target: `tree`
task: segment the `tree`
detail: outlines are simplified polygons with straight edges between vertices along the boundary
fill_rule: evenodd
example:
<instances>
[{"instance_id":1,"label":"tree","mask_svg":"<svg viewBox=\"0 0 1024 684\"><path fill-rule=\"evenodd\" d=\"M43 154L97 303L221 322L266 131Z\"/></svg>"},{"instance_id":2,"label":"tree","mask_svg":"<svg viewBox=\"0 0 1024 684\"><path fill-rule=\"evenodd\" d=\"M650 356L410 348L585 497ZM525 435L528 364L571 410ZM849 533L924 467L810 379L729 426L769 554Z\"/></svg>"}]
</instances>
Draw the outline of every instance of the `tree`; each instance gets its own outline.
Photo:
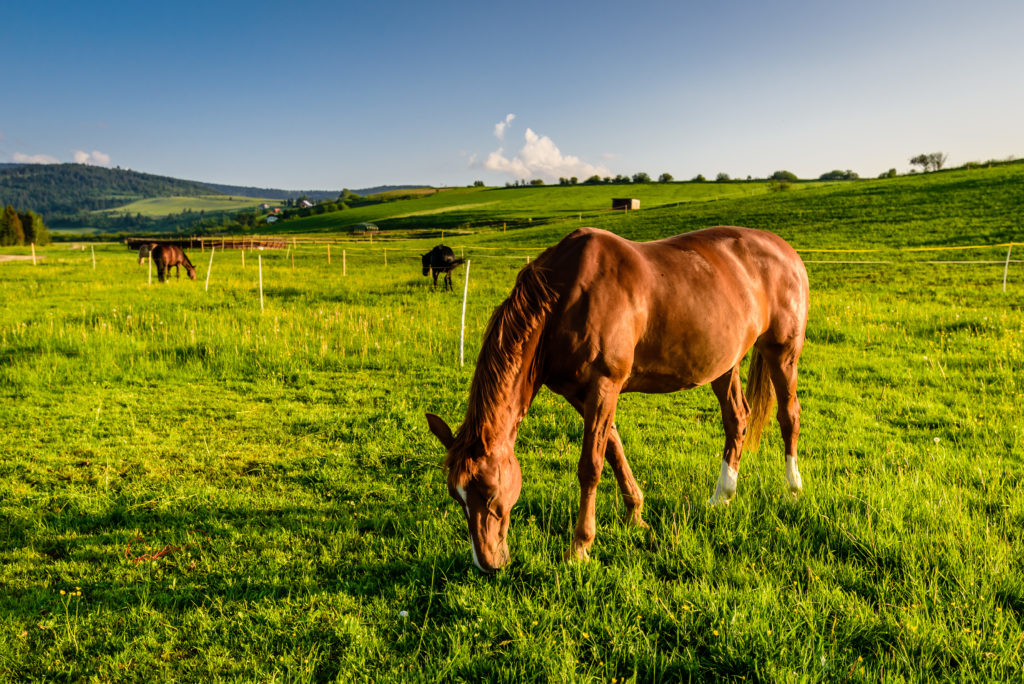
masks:
<instances>
[{"instance_id":1,"label":"tree","mask_svg":"<svg viewBox=\"0 0 1024 684\"><path fill-rule=\"evenodd\" d=\"M692 180L692 182L697 182L701 183L706 182L706 178L701 174L697 174Z\"/></svg>"},{"instance_id":2,"label":"tree","mask_svg":"<svg viewBox=\"0 0 1024 684\"><path fill-rule=\"evenodd\" d=\"M583 182L584 185L588 185L601 184L602 180L599 175L595 174L588 178Z\"/></svg>"},{"instance_id":3,"label":"tree","mask_svg":"<svg viewBox=\"0 0 1024 684\"><path fill-rule=\"evenodd\" d=\"M773 180L784 182L794 182L798 180L797 176L791 172L785 170L781 170L773 173L768 179Z\"/></svg>"},{"instance_id":4,"label":"tree","mask_svg":"<svg viewBox=\"0 0 1024 684\"><path fill-rule=\"evenodd\" d=\"M897 170L894 168L892 168L887 171L880 174L878 178L897 178Z\"/></svg>"},{"instance_id":5,"label":"tree","mask_svg":"<svg viewBox=\"0 0 1024 684\"><path fill-rule=\"evenodd\" d=\"M674 178L671 174L666 172L661 174L658 179L658 183L669 183L673 182Z\"/></svg>"},{"instance_id":6,"label":"tree","mask_svg":"<svg viewBox=\"0 0 1024 684\"><path fill-rule=\"evenodd\" d=\"M11 205L7 205L0 217L0 246L6 246L21 245L25 244L23 226L20 218L17 212Z\"/></svg>"},{"instance_id":7,"label":"tree","mask_svg":"<svg viewBox=\"0 0 1024 684\"><path fill-rule=\"evenodd\" d=\"M473 183L474 187L484 187L485 185L483 181L481 180L477 180Z\"/></svg>"},{"instance_id":8,"label":"tree","mask_svg":"<svg viewBox=\"0 0 1024 684\"><path fill-rule=\"evenodd\" d=\"M859 175L850 170L843 171L839 170L833 170L822 174L819 178L819 180L827 181L834 180L855 180L859 178Z\"/></svg>"},{"instance_id":9,"label":"tree","mask_svg":"<svg viewBox=\"0 0 1024 684\"><path fill-rule=\"evenodd\" d=\"M639 172L632 176L632 181L634 184L645 183L651 183L651 178L647 173L643 172Z\"/></svg>"},{"instance_id":10,"label":"tree","mask_svg":"<svg viewBox=\"0 0 1024 684\"><path fill-rule=\"evenodd\" d=\"M538 179L533 179L530 181L530 185L533 186L543 186L545 183L543 179L537 178Z\"/></svg>"},{"instance_id":11,"label":"tree","mask_svg":"<svg viewBox=\"0 0 1024 684\"><path fill-rule=\"evenodd\" d=\"M716 182L728 182L731 180L730 176L726 173L718 173L716 177Z\"/></svg>"},{"instance_id":12,"label":"tree","mask_svg":"<svg viewBox=\"0 0 1024 684\"><path fill-rule=\"evenodd\" d=\"M910 163L914 166L921 166L922 170L926 172L930 170L937 171L943 167L947 159L947 155L940 152L926 154L920 154L910 159Z\"/></svg>"},{"instance_id":13,"label":"tree","mask_svg":"<svg viewBox=\"0 0 1024 684\"><path fill-rule=\"evenodd\" d=\"M25 243L33 243L40 246L50 244L51 240L47 227L40 216L32 211L28 211L19 215L22 225Z\"/></svg>"}]
</instances>

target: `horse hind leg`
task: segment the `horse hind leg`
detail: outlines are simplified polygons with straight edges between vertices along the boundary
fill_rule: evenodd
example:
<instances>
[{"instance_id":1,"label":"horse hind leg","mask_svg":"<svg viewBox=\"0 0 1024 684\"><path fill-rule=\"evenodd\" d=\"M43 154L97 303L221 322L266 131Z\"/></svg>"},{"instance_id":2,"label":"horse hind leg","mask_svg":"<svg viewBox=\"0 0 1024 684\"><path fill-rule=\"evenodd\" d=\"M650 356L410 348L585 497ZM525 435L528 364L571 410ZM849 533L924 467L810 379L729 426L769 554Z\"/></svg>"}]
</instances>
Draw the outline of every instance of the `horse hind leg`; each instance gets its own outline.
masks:
<instances>
[{"instance_id":1,"label":"horse hind leg","mask_svg":"<svg viewBox=\"0 0 1024 684\"><path fill-rule=\"evenodd\" d=\"M735 495L737 488L738 471L743 443L750 412L749 406L743 393L740 379L739 364L711 383L714 392L720 403L725 434L725 442L720 473L714 494L709 501L709 505L728 504Z\"/></svg>"},{"instance_id":2,"label":"horse hind leg","mask_svg":"<svg viewBox=\"0 0 1024 684\"><path fill-rule=\"evenodd\" d=\"M797 395L797 372L800 349L784 346L762 349L769 370L771 379L778 402L777 416L785 448L785 473L791 493L796 496L802 491L802 482L797 463L797 444L798 440L801 408Z\"/></svg>"}]
</instances>

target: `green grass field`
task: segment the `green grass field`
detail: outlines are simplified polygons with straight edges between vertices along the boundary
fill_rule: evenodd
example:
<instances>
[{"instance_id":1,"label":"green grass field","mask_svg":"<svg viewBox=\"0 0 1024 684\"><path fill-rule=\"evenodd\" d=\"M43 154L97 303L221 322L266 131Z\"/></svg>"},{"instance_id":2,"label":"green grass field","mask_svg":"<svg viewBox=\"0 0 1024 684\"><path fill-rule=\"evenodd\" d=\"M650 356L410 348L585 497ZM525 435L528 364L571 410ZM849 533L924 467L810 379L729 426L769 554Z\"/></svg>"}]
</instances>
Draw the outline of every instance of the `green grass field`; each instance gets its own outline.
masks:
<instances>
[{"instance_id":1,"label":"green grass field","mask_svg":"<svg viewBox=\"0 0 1024 684\"><path fill-rule=\"evenodd\" d=\"M100 214L140 214L146 217L161 217L184 212L235 212L254 209L264 202L279 206L280 201L237 196L215 195L189 197L164 197L143 199L112 209L101 211Z\"/></svg>"},{"instance_id":2,"label":"green grass field","mask_svg":"<svg viewBox=\"0 0 1024 684\"><path fill-rule=\"evenodd\" d=\"M579 224L570 214L592 200L564 195L564 215L556 215L554 197L537 206L544 225L487 230L449 240L470 259L465 367L458 366L462 268L455 294L430 291L416 256L437 241L335 245L329 266L324 246L268 253L215 252L208 292L203 289L210 253L190 253L200 278L157 285L124 246L99 246L95 254L56 247L38 251L42 262L0 262L0 420L0 680L450 681L915 680L1019 681L1024 673L1024 443L1019 405L1024 367L1024 264L1014 258L1002 293L1006 243L1021 239L1022 166L1014 166L667 205L622 216L597 212L586 221L641 240L721 222L773 229L802 252L810 275L812 309L801 371L803 496L795 502L786 492L779 427L771 423L758 453L744 456L737 499L725 509L706 508L718 474L723 435L717 403L709 387L666 396L626 395L616 420L645 498L649 532L627 528L611 472L600 483L597 539L587 564L563 564L579 499L575 472L583 425L563 399L543 390L524 422L517 445L525 486L512 518L510 567L491 577L473 569L462 513L447 494L440 447L425 427L424 411L460 422L483 328L525 260ZM257 265L262 258L265 310L260 310ZM492 204L490 224L516 212Z\"/></svg>"},{"instance_id":3,"label":"green grass field","mask_svg":"<svg viewBox=\"0 0 1024 684\"><path fill-rule=\"evenodd\" d=\"M411 197L288 221L275 227L277 231L315 234L345 232L361 222L374 222L384 230L476 228L524 228L560 220L585 218L590 222L612 214L612 198L633 197L641 200L641 209L757 196L769 192L770 184L765 182L735 183L716 183L672 183L666 184L551 186L508 188L448 188L434 193L393 193L401 197L412 194ZM822 183L811 182L792 185L797 191L817 187Z\"/></svg>"}]
</instances>

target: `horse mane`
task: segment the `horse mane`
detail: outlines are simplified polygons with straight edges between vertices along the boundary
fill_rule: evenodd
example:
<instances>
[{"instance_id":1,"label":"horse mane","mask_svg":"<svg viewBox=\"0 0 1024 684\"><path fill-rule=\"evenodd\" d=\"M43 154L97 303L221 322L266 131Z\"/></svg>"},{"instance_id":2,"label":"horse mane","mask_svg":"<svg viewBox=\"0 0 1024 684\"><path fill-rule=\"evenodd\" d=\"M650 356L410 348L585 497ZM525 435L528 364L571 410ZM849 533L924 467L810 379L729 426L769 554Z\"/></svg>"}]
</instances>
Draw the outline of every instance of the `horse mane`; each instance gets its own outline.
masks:
<instances>
[{"instance_id":1,"label":"horse mane","mask_svg":"<svg viewBox=\"0 0 1024 684\"><path fill-rule=\"evenodd\" d=\"M455 437L454 448L448 450L445 466L450 469L462 468L471 454L467 448L471 439L479 437L483 425L494 420L500 407L507 405L507 395L522 367L524 345L545 322L555 302L556 294L548 285L543 261L550 249L522 269L510 294L494 311L487 325L470 390L469 401L465 418Z\"/></svg>"}]
</instances>

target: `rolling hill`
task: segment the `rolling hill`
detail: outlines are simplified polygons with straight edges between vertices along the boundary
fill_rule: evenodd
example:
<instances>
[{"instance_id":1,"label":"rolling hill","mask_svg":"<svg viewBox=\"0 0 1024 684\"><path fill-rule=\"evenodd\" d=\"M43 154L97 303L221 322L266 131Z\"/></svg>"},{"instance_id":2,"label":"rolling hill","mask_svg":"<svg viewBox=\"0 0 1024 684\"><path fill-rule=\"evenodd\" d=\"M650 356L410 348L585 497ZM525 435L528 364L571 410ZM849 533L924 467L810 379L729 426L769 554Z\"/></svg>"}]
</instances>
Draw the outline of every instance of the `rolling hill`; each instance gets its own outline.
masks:
<instances>
[{"instance_id":1,"label":"rolling hill","mask_svg":"<svg viewBox=\"0 0 1024 684\"><path fill-rule=\"evenodd\" d=\"M124 169L77 164L0 164L0 206L11 205L20 209L30 209L40 214L49 222L56 224L66 223L70 217L81 217L83 213L121 209L136 202L161 198L195 198L225 196L225 201L214 200L212 209L202 206L203 202L170 202L169 206L176 207L182 204L206 211L238 211L254 203L246 200L226 201L228 197L275 201L294 199L305 196L313 200L335 200L342 190L289 190L228 185L185 180ZM423 186L391 185L355 190L356 194L365 195ZM125 212L136 213L136 207L130 207ZM177 213L181 209L175 209L165 213Z\"/></svg>"}]
</instances>

